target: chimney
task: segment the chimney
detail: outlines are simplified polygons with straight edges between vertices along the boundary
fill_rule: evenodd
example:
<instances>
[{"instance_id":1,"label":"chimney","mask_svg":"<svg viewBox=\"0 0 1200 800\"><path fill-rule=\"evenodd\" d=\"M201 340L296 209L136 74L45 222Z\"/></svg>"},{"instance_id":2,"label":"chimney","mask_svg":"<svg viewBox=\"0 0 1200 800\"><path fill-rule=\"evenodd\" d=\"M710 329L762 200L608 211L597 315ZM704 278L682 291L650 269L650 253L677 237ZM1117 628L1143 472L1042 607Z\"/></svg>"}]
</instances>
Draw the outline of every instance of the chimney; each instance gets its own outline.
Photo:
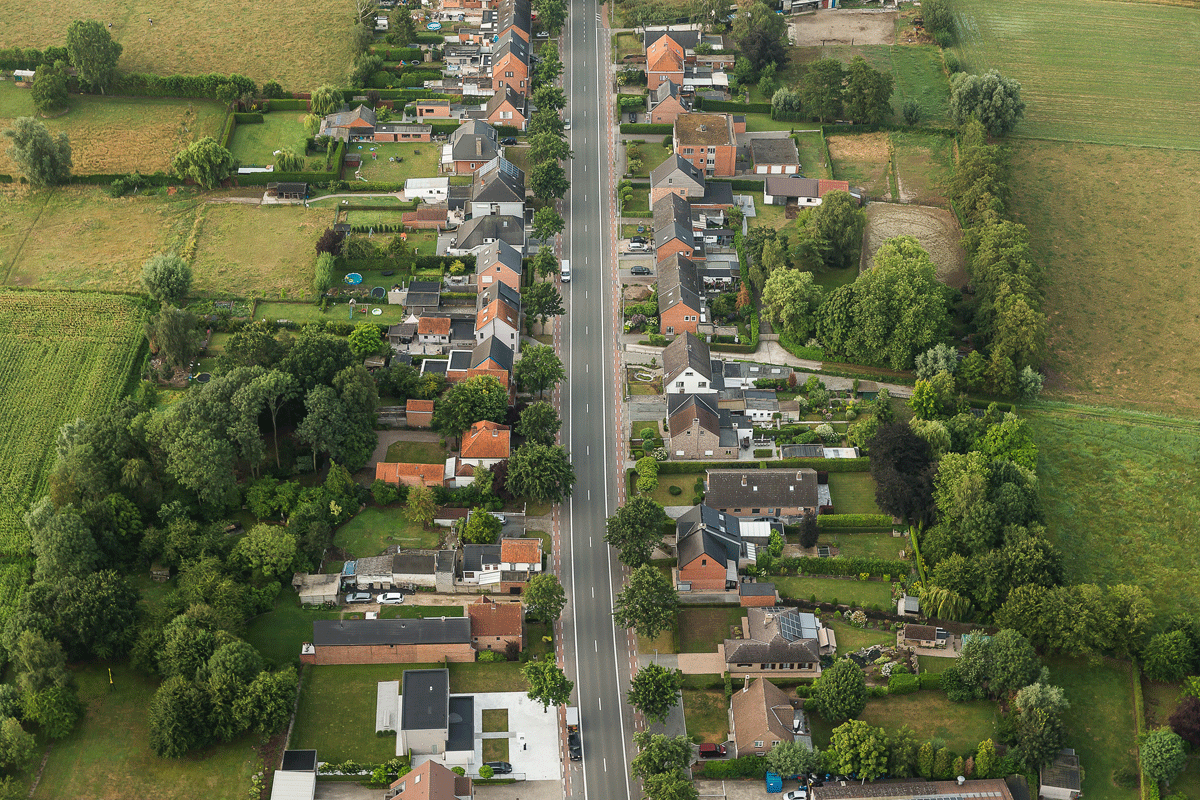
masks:
<instances>
[{"instance_id":1,"label":"chimney","mask_svg":"<svg viewBox=\"0 0 1200 800\"><path fill-rule=\"evenodd\" d=\"M747 484L747 478L744 474L741 478L741 486L746 488Z\"/></svg>"},{"instance_id":2,"label":"chimney","mask_svg":"<svg viewBox=\"0 0 1200 800\"><path fill-rule=\"evenodd\" d=\"M749 676L745 674L744 679L744 685L742 691L743 693L748 691L749 685Z\"/></svg>"},{"instance_id":3,"label":"chimney","mask_svg":"<svg viewBox=\"0 0 1200 800\"><path fill-rule=\"evenodd\" d=\"M964 785L966 779L965 777L961 775L957 777L957 784L960 786Z\"/></svg>"}]
</instances>

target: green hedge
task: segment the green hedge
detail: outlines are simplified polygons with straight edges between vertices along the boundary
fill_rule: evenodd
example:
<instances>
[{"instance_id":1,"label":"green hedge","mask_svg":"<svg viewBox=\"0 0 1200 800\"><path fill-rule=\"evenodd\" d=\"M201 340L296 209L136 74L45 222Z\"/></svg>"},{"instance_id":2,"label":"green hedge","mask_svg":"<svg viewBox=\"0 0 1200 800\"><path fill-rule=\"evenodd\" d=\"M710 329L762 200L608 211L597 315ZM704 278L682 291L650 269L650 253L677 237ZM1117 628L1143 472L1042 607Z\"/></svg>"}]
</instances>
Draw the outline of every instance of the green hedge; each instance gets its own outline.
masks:
<instances>
[{"instance_id":1,"label":"green hedge","mask_svg":"<svg viewBox=\"0 0 1200 800\"><path fill-rule=\"evenodd\" d=\"M425 61L424 51L420 48L414 47L397 47L382 45L374 45L369 48L370 53L374 55L378 55L385 60L392 61L405 60L403 61L418 60Z\"/></svg>"},{"instance_id":2,"label":"green hedge","mask_svg":"<svg viewBox=\"0 0 1200 800\"><path fill-rule=\"evenodd\" d=\"M263 101L264 108L269 111L278 111L289 110L308 111L309 107L309 100L305 99L281 98L279 99L272 99Z\"/></svg>"},{"instance_id":3,"label":"green hedge","mask_svg":"<svg viewBox=\"0 0 1200 800\"><path fill-rule=\"evenodd\" d=\"M714 352L726 352L746 354L750 354L755 352L758 347L749 345L725 343L710 343L710 350Z\"/></svg>"},{"instance_id":4,"label":"green hedge","mask_svg":"<svg viewBox=\"0 0 1200 800\"><path fill-rule=\"evenodd\" d=\"M665 124L631 123L624 123L620 125L620 133L667 135L673 134L673 125Z\"/></svg>"},{"instance_id":5,"label":"green hedge","mask_svg":"<svg viewBox=\"0 0 1200 800\"><path fill-rule=\"evenodd\" d=\"M694 109L709 112L727 112L741 115L753 113L770 114L773 106L769 103L741 103L726 101L711 100L697 95L694 102Z\"/></svg>"},{"instance_id":6,"label":"green hedge","mask_svg":"<svg viewBox=\"0 0 1200 800\"><path fill-rule=\"evenodd\" d=\"M0 183L13 183L14 181L13 176L6 174L0 174Z\"/></svg>"},{"instance_id":7,"label":"green hedge","mask_svg":"<svg viewBox=\"0 0 1200 800\"><path fill-rule=\"evenodd\" d=\"M832 459L800 458L784 459L773 461L741 462L737 461L668 461L659 463L659 475L682 474L705 471L709 469L768 469L785 468L792 469L809 468L824 472L860 472L869 470L869 459L864 457L853 459Z\"/></svg>"},{"instance_id":8,"label":"green hedge","mask_svg":"<svg viewBox=\"0 0 1200 800\"><path fill-rule=\"evenodd\" d=\"M911 674L894 674L889 677L888 687L888 695L900 695L913 693L921 689L919 676Z\"/></svg>"},{"instance_id":9,"label":"green hedge","mask_svg":"<svg viewBox=\"0 0 1200 800\"><path fill-rule=\"evenodd\" d=\"M868 686L867 691L868 697L877 698L888 697L889 691L887 686Z\"/></svg>"},{"instance_id":10,"label":"green hedge","mask_svg":"<svg viewBox=\"0 0 1200 800\"><path fill-rule=\"evenodd\" d=\"M516 137L523 132L515 126L505 125L495 125L493 126L499 138Z\"/></svg>"},{"instance_id":11,"label":"green hedge","mask_svg":"<svg viewBox=\"0 0 1200 800\"><path fill-rule=\"evenodd\" d=\"M940 689L942 681L942 673L936 673L924 672L918 676L920 689Z\"/></svg>"},{"instance_id":12,"label":"green hedge","mask_svg":"<svg viewBox=\"0 0 1200 800\"><path fill-rule=\"evenodd\" d=\"M445 36L433 33L417 33L415 40L418 44L433 44L433 45L445 43Z\"/></svg>"},{"instance_id":13,"label":"green hedge","mask_svg":"<svg viewBox=\"0 0 1200 800\"><path fill-rule=\"evenodd\" d=\"M119 179L127 178L129 174L112 174L97 173L93 174L73 175L68 178L67 183L72 184L95 185L105 185L110 184ZM182 183L182 181L164 173L156 173L152 175L140 175L140 179L144 184L159 186Z\"/></svg>"},{"instance_id":14,"label":"green hedge","mask_svg":"<svg viewBox=\"0 0 1200 800\"><path fill-rule=\"evenodd\" d=\"M893 518L884 514L831 514L817 516L817 522L818 528L825 529L850 528L877 528L890 526Z\"/></svg>"},{"instance_id":15,"label":"green hedge","mask_svg":"<svg viewBox=\"0 0 1200 800\"><path fill-rule=\"evenodd\" d=\"M236 112L232 115L238 124L260 124L264 122L264 117L263 113L257 112Z\"/></svg>"},{"instance_id":16,"label":"green hedge","mask_svg":"<svg viewBox=\"0 0 1200 800\"><path fill-rule=\"evenodd\" d=\"M753 452L754 457L759 458L770 458L775 452L773 448L756 448Z\"/></svg>"},{"instance_id":17,"label":"green hedge","mask_svg":"<svg viewBox=\"0 0 1200 800\"><path fill-rule=\"evenodd\" d=\"M432 126L432 135L448 135L454 132L462 123L455 121L453 122L436 122L430 123Z\"/></svg>"},{"instance_id":18,"label":"green hedge","mask_svg":"<svg viewBox=\"0 0 1200 800\"><path fill-rule=\"evenodd\" d=\"M227 113L222 132L218 141L226 149L230 148L236 125L235 113Z\"/></svg>"},{"instance_id":19,"label":"green hedge","mask_svg":"<svg viewBox=\"0 0 1200 800\"><path fill-rule=\"evenodd\" d=\"M839 473L846 472L864 472L869 471L870 460L866 456L852 459L808 459L804 458L784 459L772 463L771 467L804 468L811 468L818 471Z\"/></svg>"},{"instance_id":20,"label":"green hedge","mask_svg":"<svg viewBox=\"0 0 1200 800\"><path fill-rule=\"evenodd\" d=\"M764 191L765 182L761 180L735 179L730 179L710 178L709 182L721 182L730 184L732 189L740 191Z\"/></svg>"},{"instance_id":21,"label":"green hedge","mask_svg":"<svg viewBox=\"0 0 1200 800\"><path fill-rule=\"evenodd\" d=\"M704 777L712 779L737 778L764 778L766 771L766 760L753 755L747 755L735 759L707 761L704 765Z\"/></svg>"},{"instance_id":22,"label":"green hedge","mask_svg":"<svg viewBox=\"0 0 1200 800\"><path fill-rule=\"evenodd\" d=\"M162 76L137 73L125 73L117 72L108 94L159 97L202 98L218 100L247 93L254 94L257 88L252 80L238 74L226 75L215 74Z\"/></svg>"},{"instance_id":23,"label":"green hedge","mask_svg":"<svg viewBox=\"0 0 1200 800\"><path fill-rule=\"evenodd\" d=\"M897 578L910 573L911 567L907 561L865 557L813 558L802 557L780 559L777 563L777 569L784 569L797 574L840 576L856 576L864 573L877 577L887 575Z\"/></svg>"}]
</instances>

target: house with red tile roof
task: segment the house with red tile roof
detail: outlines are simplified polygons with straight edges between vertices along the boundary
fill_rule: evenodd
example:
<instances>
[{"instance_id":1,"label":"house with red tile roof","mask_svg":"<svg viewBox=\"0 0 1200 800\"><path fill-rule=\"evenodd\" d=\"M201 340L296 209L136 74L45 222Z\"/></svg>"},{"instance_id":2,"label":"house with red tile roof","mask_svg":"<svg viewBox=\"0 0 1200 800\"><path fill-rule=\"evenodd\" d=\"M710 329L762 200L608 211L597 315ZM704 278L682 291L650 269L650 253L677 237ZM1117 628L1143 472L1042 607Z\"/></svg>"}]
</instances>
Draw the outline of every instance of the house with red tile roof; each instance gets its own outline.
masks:
<instances>
[{"instance_id":1,"label":"house with red tile roof","mask_svg":"<svg viewBox=\"0 0 1200 800\"><path fill-rule=\"evenodd\" d=\"M394 486L413 486L421 484L431 487L442 487L444 480L444 464L425 464L398 462L379 462L376 466L376 479L384 481Z\"/></svg>"},{"instance_id":2,"label":"house with red tile roof","mask_svg":"<svg viewBox=\"0 0 1200 800\"><path fill-rule=\"evenodd\" d=\"M509 458L511 443L511 430L508 426L484 420L473 424L463 437L460 452L463 461L472 465L480 463L488 467Z\"/></svg>"},{"instance_id":3,"label":"house with red tile roof","mask_svg":"<svg viewBox=\"0 0 1200 800\"><path fill-rule=\"evenodd\" d=\"M515 642L520 650L524 648L523 619L522 606L520 602L497 602L486 596L467 606L467 614L471 623L472 646L478 651L486 650L505 651L510 642Z\"/></svg>"},{"instance_id":4,"label":"house with red tile roof","mask_svg":"<svg viewBox=\"0 0 1200 800\"><path fill-rule=\"evenodd\" d=\"M520 594L527 582L535 575L542 571L542 540L537 538L502 538L500 545L501 576L500 591L509 594Z\"/></svg>"},{"instance_id":5,"label":"house with red tile roof","mask_svg":"<svg viewBox=\"0 0 1200 800\"><path fill-rule=\"evenodd\" d=\"M449 317L429 317L423 316L418 319L417 331L418 341L422 344L449 344L451 336L451 321Z\"/></svg>"},{"instance_id":6,"label":"house with red tile roof","mask_svg":"<svg viewBox=\"0 0 1200 800\"><path fill-rule=\"evenodd\" d=\"M434 400L408 399L406 405L406 422L408 427L419 428L427 428L431 427L434 408Z\"/></svg>"}]
</instances>

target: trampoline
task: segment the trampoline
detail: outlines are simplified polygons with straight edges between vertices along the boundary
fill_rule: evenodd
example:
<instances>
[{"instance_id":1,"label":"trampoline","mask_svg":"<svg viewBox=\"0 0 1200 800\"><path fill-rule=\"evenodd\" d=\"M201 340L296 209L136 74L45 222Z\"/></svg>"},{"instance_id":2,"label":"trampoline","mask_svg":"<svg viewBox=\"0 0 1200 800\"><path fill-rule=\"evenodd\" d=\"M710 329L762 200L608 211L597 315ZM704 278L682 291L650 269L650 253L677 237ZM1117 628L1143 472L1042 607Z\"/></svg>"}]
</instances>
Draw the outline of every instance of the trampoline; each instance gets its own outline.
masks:
<instances>
[{"instance_id":1,"label":"trampoline","mask_svg":"<svg viewBox=\"0 0 1200 800\"><path fill-rule=\"evenodd\" d=\"M370 295L373 299L383 299L386 295L386 291L384 287L380 286L375 286L377 287L372 288Z\"/></svg>"},{"instance_id":2,"label":"trampoline","mask_svg":"<svg viewBox=\"0 0 1200 800\"><path fill-rule=\"evenodd\" d=\"M208 383L211 379L211 374L208 372L203 372L195 375L195 380L199 383L204 384Z\"/></svg>"}]
</instances>

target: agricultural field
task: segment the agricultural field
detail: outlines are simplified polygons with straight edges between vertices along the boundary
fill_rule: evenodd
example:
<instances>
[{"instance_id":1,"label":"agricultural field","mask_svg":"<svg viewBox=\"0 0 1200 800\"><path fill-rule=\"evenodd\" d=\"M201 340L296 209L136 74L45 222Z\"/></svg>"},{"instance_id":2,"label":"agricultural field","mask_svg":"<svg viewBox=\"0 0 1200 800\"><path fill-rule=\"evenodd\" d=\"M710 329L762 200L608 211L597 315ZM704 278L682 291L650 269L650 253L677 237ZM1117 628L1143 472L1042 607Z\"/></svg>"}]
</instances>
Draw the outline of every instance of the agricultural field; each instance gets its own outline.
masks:
<instances>
[{"instance_id":1,"label":"agricultural field","mask_svg":"<svg viewBox=\"0 0 1200 800\"><path fill-rule=\"evenodd\" d=\"M196 211L202 204L193 190L183 189L168 195L166 189L155 190L155 196L108 197L102 189L79 186L32 193L13 186L0 196L0 278L5 285L43 289L84 289L106 291L139 291L142 263L157 251L182 249L194 226Z\"/></svg>"},{"instance_id":2,"label":"agricultural field","mask_svg":"<svg viewBox=\"0 0 1200 800\"><path fill-rule=\"evenodd\" d=\"M26 556L30 543L21 515L45 492L48 473L55 460L55 437L62 424L105 408L122 396L142 344L143 311L131 298L97 295L0 291L0 427L6 434L0 441L0 557ZM19 597L27 567L8 563L0 573L0 610L13 605Z\"/></svg>"},{"instance_id":3,"label":"agricultural field","mask_svg":"<svg viewBox=\"0 0 1200 800\"><path fill-rule=\"evenodd\" d=\"M1063 555L1067 582L1127 583L1141 586L1161 615L1182 611L1200 614L1200 592L1196 580L1200 565L1196 520L1200 518L1200 429L1190 422L1074 407L1044 404L1026 413L1040 452L1038 470L1041 498L1047 519L1048 535Z\"/></svg>"},{"instance_id":4,"label":"agricultural field","mask_svg":"<svg viewBox=\"0 0 1200 800\"><path fill-rule=\"evenodd\" d=\"M833 179L848 181L851 185L864 188L869 197L886 200L891 198L889 175L890 156L887 132L852 135L831 135L826 137L832 163Z\"/></svg>"},{"instance_id":5,"label":"agricultural field","mask_svg":"<svg viewBox=\"0 0 1200 800\"><path fill-rule=\"evenodd\" d=\"M948 210L925 206L873 203L866 208L867 222L865 237L866 243L861 255L862 269L871 268L875 254L887 239L902 235L914 236L929 254L939 280L952 287L961 288L967 284L966 255L960 244L961 232L953 214Z\"/></svg>"},{"instance_id":6,"label":"agricultural field","mask_svg":"<svg viewBox=\"0 0 1200 800\"><path fill-rule=\"evenodd\" d=\"M946 207L950 204L943 190L943 184L952 174L954 143L953 137L895 131L890 135L901 202Z\"/></svg>"},{"instance_id":7,"label":"agricultural field","mask_svg":"<svg viewBox=\"0 0 1200 800\"><path fill-rule=\"evenodd\" d=\"M146 174L168 170L173 156L192 141L207 136L218 137L225 118L224 108L214 101L129 97L114 98L75 95L70 98L70 112L63 116L44 121L51 134L68 133L72 150L73 172L80 174L117 174L137 171ZM29 89L18 89L12 82L0 82L0 129L9 128L16 117L36 115ZM17 169L4 148L0 148L0 174L18 174Z\"/></svg>"},{"instance_id":8,"label":"agricultural field","mask_svg":"<svg viewBox=\"0 0 1200 800\"><path fill-rule=\"evenodd\" d=\"M302 299L311 290L316 240L331 223L331 211L292 206L255 206L240 204L212 204L203 207L199 221L196 251L192 265L196 293L209 296L268 297L275 299Z\"/></svg>"},{"instance_id":9,"label":"agricultural field","mask_svg":"<svg viewBox=\"0 0 1200 800\"><path fill-rule=\"evenodd\" d=\"M1200 374L1193 359L1200 343L1200 322L1195 315L1200 296L1200 274L1197 270L1197 210L1200 206L1200 153L1025 140L1013 147L1012 207L1015 218L1029 227L1033 254L1047 272L1045 310L1049 319L1048 395L1061 399L1191 417L1200 417ZM1120 197L1120 204L1110 209L1096 206L1099 198ZM1146 5L1146 14L1157 14L1162 8ZM1169 199L1163 198L1163 186L1170 186Z\"/></svg>"},{"instance_id":10,"label":"agricultural field","mask_svg":"<svg viewBox=\"0 0 1200 800\"><path fill-rule=\"evenodd\" d=\"M263 123L240 123L236 125L230 147L232 153L242 166L265 166L275 163L274 151L288 147L297 155L304 156L307 136L303 122L306 112L286 110L273 112L263 115ZM306 169L325 169L325 153L306 158Z\"/></svg>"},{"instance_id":11,"label":"agricultural field","mask_svg":"<svg viewBox=\"0 0 1200 800\"><path fill-rule=\"evenodd\" d=\"M1200 67L1193 55L1200 27L1194 8L1146 3L1116 3L1099 0L1051 0L1014 6L979 0L954 0L958 54L966 70L979 73L993 68L1022 83L1022 96L1027 104L1026 120L1015 129L1018 136L1099 143L1200 149L1196 133L1200 125L1200 95L1180 89L1200 81Z\"/></svg>"},{"instance_id":12,"label":"agricultural field","mask_svg":"<svg viewBox=\"0 0 1200 800\"><path fill-rule=\"evenodd\" d=\"M124 47L117 69L127 72L193 75L207 73L240 73L260 84L274 78L290 91L310 91L323 83L335 83L344 77L345 68L352 59L350 33L353 16L342 4L305 0L289 5L286 14L270 4L231 2L205 5L202 13L183 13L179 5L165 0L93 0L86 5L86 18L112 23L111 36ZM0 38L0 46L44 47L65 44L67 26L78 16L65 8L48 4L32 6L11 0L0 1L0 15L5 21Z\"/></svg>"}]
</instances>

